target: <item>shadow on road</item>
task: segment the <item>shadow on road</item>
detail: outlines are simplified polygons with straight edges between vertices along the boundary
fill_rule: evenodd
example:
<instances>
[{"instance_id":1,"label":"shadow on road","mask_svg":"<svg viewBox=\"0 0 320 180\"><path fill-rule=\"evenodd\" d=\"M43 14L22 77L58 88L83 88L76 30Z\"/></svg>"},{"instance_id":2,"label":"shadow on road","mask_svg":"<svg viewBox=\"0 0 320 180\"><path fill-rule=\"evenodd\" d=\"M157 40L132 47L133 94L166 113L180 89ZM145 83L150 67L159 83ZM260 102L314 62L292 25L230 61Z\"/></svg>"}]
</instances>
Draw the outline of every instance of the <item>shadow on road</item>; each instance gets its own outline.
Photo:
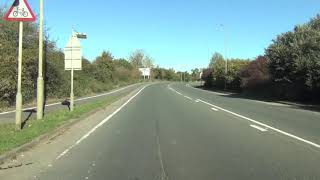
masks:
<instances>
[{"instance_id":1,"label":"shadow on road","mask_svg":"<svg viewBox=\"0 0 320 180\"><path fill-rule=\"evenodd\" d=\"M256 94L242 93L231 91L227 92L219 90L205 88L201 86L195 86L195 88L196 88L208 91L222 93L227 93L229 94L222 95L222 94L217 96L219 96L228 98L243 99L253 100L266 102L271 103L278 103L287 105L291 108L297 109L301 109L316 112L320 112L320 104L316 104L314 103L308 104L304 102L298 102L282 101L273 97L268 96L259 94Z\"/></svg>"}]
</instances>

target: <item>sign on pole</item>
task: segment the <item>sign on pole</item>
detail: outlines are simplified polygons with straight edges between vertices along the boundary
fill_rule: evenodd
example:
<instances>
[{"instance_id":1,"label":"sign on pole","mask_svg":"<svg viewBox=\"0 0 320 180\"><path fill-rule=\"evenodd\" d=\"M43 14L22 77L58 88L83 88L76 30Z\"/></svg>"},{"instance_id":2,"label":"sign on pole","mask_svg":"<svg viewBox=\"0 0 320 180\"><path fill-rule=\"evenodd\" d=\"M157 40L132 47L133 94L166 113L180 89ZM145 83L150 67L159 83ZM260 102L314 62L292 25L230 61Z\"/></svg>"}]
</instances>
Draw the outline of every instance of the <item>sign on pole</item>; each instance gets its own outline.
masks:
<instances>
[{"instance_id":1,"label":"sign on pole","mask_svg":"<svg viewBox=\"0 0 320 180\"><path fill-rule=\"evenodd\" d=\"M27 1L25 0L15 0L13 4L10 8L8 12L5 14L4 19L7 21L31 22L36 20L36 17L30 7Z\"/></svg>"},{"instance_id":2,"label":"sign on pole","mask_svg":"<svg viewBox=\"0 0 320 180\"><path fill-rule=\"evenodd\" d=\"M73 111L74 109L74 101L73 82L74 70L81 70L82 68L82 50L80 42L79 38L80 39L85 39L88 37L84 34L72 32L72 36L69 40L64 50L65 58L65 70L71 70L71 83L70 102L70 111Z\"/></svg>"},{"instance_id":3,"label":"sign on pole","mask_svg":"<svg viewBox=\"0 0 320 180\"><path fill-rule=\"evenodd\" d=\"M139 70L142 74L142 76L148 76L149 77L151 73L150 74L151 70L150 68L139 68Z\"/></svg>"},{"instance_id":4,"label":"sign on pole","mask_svg":"<svg viewBox=\"0 0 320 180\"><path fill-rule=\"evenodd\" d=\"M151 73L151 69L149 68L139 68L139 70L141 73L144 79L147 77L149 79L150 79Z\"/></svg>"},{"instance_id":5,"label":"sign on pole","mask_svg":"<svg viewBox=\"0 0 320 180\"><path fill-rule=\"evenodd\" d=\"M23 46L22 42L23 38L23 22L31 22L36 20L35 16L31 9L26 0L15 0L13 4L5 15L4 19L7 21L18 21L19 23L19 37L18 58L18 79L17 83L16 104L16 129L19 130L21 129L21 125L22 121L21 122L22 114L22 88L21 84L22 78L22 52Z\"/></svg>"},{"instance_id":6,"label":"sign on pole","mask_svg":"<svg viewBox=\"0 0 320 180\"><path fill-rule=\"evenodd\" d=\"M80 42L76 35L73 35L69 40L64 50L65 58L65 70L81 70L82 68L82 50Z\"/></svg>"}]
</instances>

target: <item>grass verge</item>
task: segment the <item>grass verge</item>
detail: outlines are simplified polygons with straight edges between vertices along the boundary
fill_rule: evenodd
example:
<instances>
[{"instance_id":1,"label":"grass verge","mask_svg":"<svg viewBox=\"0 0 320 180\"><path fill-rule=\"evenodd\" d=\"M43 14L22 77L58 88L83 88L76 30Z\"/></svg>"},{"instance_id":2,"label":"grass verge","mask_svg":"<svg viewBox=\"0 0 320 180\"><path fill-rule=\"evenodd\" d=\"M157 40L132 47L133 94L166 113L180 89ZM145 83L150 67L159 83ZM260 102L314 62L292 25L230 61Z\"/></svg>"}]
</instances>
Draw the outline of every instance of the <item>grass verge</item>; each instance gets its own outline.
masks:
<instances>
[{"instance_id":1,"label":"grass verge","mask_svg":"<svg viewBox=\"0 0 320 180\"><path fill-rule=\"evenodd\" d=\"M4 153L20 146L29 142L38 137L59 127L69 121L73 120L77 120L84 119L80 117L84 117L90 113L100 108L103 108L107 106L125 96L126 95L121 94L116 96L108 96L100 99L94 102L77 106L75 108L73 112L71 112L68 110L59 110L46 114L43 120L38 120L32 119L28 121L23 130L19 131L15 131L15 124L0 124L0 155Z\"/></svg>"}]
</instances>

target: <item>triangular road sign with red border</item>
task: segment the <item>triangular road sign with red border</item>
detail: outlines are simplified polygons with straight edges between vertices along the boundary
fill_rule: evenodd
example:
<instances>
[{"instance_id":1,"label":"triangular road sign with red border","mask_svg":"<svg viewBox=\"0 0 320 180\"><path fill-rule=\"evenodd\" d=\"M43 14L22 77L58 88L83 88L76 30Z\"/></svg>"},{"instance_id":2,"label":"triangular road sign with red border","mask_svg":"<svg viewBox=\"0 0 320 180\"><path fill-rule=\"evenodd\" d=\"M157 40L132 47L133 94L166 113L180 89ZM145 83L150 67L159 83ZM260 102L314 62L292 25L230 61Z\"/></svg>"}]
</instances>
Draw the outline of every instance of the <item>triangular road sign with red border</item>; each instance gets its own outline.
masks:
<instances>
[{"instance_id":1,"label":"triangular road sign with red border","mask_svg":"<svg viewBox=\"0 0 320 180\"><path fill-rule=\"evenodd\" d=\"M7 21L16 21L31 22L36 20L36 17L30 7L26 0L15 0L13 4L9 10L5 15L4 18Z\"/></svg>"}]
</instances>

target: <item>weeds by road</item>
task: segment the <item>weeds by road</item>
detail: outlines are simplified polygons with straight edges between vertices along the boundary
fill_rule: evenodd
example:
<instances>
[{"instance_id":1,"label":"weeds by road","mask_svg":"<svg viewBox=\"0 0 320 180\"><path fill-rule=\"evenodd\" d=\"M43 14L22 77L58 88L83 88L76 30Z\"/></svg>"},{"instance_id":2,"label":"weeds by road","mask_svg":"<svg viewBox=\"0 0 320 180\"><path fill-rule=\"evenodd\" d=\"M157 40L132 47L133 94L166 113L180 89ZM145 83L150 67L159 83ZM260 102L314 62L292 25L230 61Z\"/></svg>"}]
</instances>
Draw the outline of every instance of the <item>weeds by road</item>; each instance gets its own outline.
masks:
<instances>
[{"instance_id":1,"label":"weeds by road","mask_svg":"<svg viewBox=\"0 0 320 180\"><path fill-rule=\"evenodd\" d=\"M27 122L24 126L23 130L19 131L15 131L15 124L0 124L0 155L15 148L32 141L34 139L44 134L53 130L69 121L74 120L79 120L86 115L95 110L105 107L110 104L120 99L123 95L118 95L116 96L110 96L106 97L94 102L77 106L75 107L74 112L70 112L67 110L60 110L49 113L45 116L43 120L36 120L32 119Z\"/></svg>"}]
</instances>

